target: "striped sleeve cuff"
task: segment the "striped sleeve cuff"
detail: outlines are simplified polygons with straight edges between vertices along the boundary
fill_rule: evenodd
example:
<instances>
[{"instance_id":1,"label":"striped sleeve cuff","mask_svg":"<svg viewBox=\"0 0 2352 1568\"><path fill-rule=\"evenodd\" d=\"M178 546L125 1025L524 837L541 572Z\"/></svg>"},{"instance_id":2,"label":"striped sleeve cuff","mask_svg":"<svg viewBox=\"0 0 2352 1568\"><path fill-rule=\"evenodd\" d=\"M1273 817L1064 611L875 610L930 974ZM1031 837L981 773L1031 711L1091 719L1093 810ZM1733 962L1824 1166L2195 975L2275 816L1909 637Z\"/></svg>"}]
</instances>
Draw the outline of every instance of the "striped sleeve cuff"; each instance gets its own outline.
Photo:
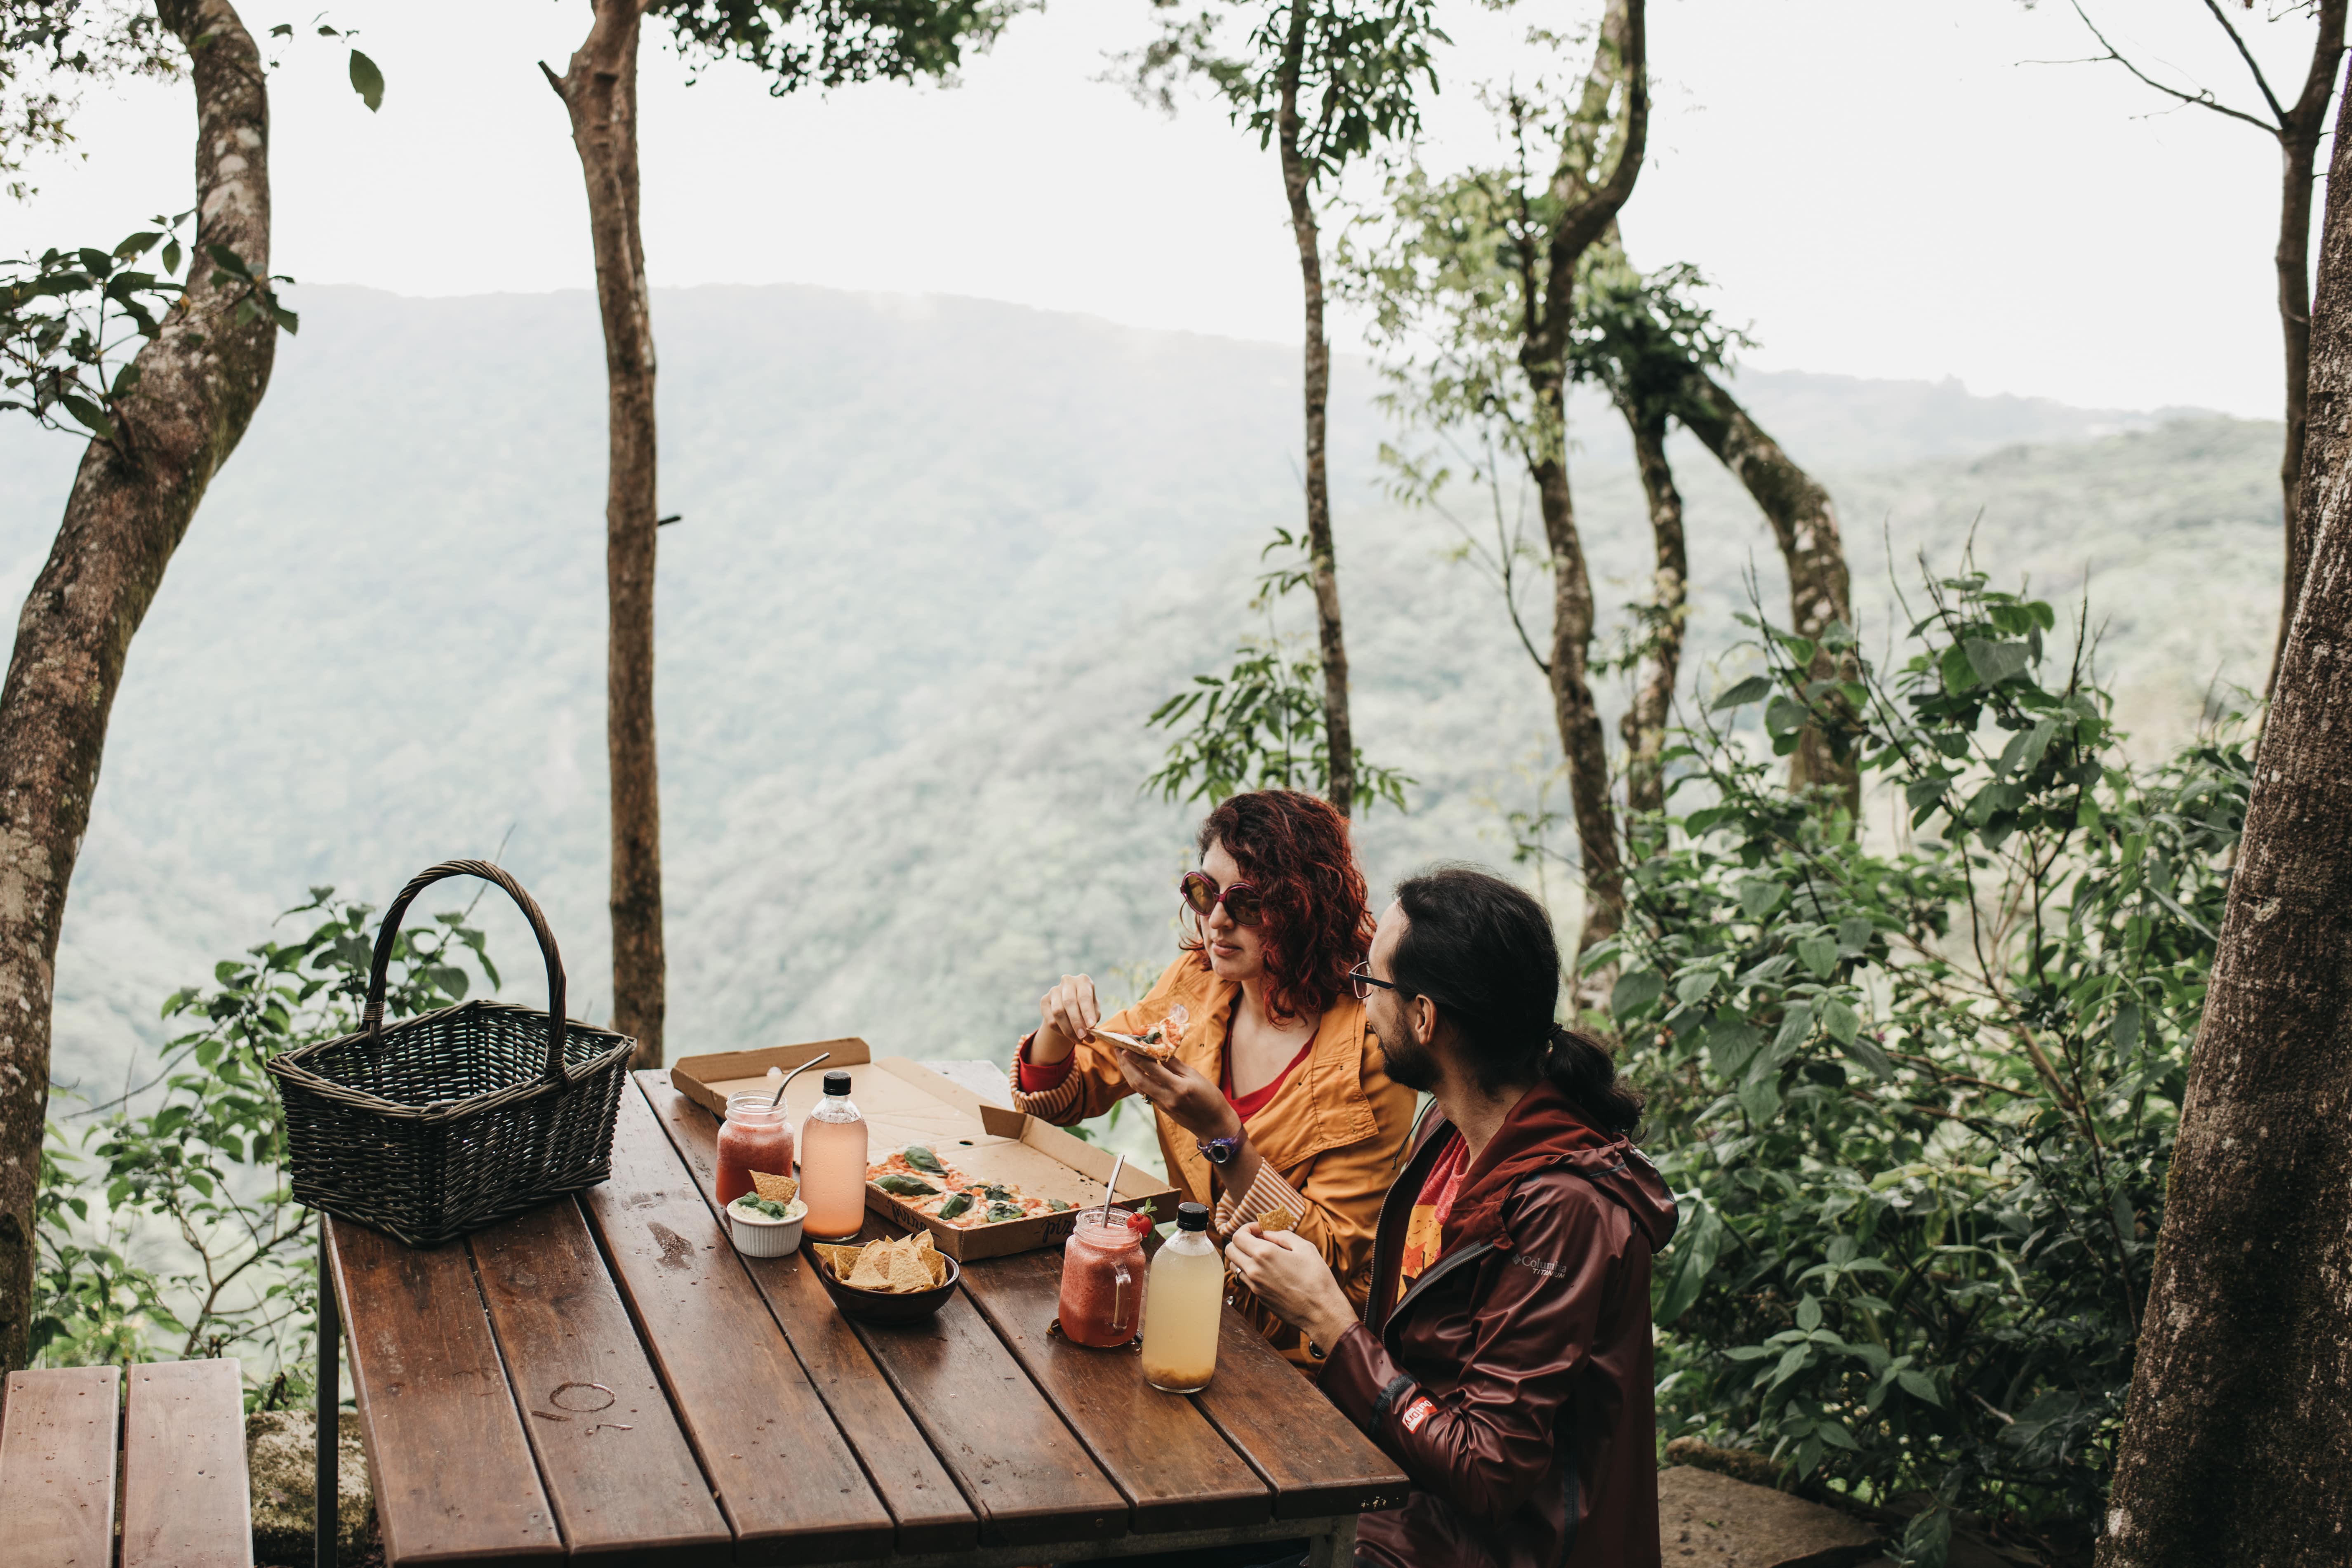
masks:
<instances>
[{"instance_id":1,"label":"striped sleeve cuff","mask_svg":"<svg viewBox=\"0 0 2352 1568\"><path fill-rule=\"evenodd\" d=\"M1246 1225L1278 1213L1289 1213L1296 1222L1304 1219L1307 1207L1305 1198L1266 1161L1261 1158L1256 1176L1244 1192L1222 1195L1214 1211L1214 1228L1221 1239L1228 1239Z\"/></svg>"},{"instance_id":2,"label":"striped sleeve cuff","mask_svg":"<svg viewBox=\"0 0 2352 1568\"><path fill-rule=\"evenodd\" d=\"M1022 1069L1030 1041L1024 1037L1007 1075L1013 1107L1024 1113L1036 1116L1051 1123L1060 1124L1066 1114L1077 1104L1083 1090L1082 1076L1074 1070L1066 1071L1059 1082L1051 1088L1031 1092L1022 1088Z\"/></svg>"}]
</instances>

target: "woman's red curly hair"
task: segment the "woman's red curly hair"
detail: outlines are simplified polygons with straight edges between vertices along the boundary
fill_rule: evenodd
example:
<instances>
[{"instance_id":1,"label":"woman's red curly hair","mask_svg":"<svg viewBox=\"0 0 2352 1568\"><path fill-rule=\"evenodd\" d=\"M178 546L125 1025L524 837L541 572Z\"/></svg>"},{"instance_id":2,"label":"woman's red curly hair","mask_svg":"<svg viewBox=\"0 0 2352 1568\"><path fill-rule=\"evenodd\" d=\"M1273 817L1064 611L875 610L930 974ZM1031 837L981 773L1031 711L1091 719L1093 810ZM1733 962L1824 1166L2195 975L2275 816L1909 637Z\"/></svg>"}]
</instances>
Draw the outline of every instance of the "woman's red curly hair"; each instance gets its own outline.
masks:
<instances>
[{"instance_id":1,"label":"woman's red curly hair","mask_svg":"<svg viewBox=\"0 0 2352 1568\"><path fill-rule=\"evenodd\" d=\"M1239 865L1243 879L1261 893L1266 915L1258 928L1267 978L1264 1002L1274 1018L1286 1020L1321 1015L1349 991L1348 971L1367 956L1375 928L1366 881L1356 861L1347 819L1324 800L1303 793L1277 790L1235 795L1216 806L1201 826L1197 847L1204 855L1212 844L1221 844ZM1185 947L1197 952L1202 942L1188 939Z\"/></svg>"}]
</instances>

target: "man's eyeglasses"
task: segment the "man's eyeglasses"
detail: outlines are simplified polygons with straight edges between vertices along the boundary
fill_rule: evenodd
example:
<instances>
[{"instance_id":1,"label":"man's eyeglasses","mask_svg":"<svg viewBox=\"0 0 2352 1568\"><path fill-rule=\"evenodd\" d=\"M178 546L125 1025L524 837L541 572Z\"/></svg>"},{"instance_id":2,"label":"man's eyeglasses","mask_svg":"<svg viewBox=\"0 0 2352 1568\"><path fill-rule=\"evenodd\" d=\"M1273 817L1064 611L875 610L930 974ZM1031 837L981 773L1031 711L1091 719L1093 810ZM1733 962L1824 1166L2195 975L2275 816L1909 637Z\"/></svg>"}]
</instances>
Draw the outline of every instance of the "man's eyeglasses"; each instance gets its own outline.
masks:
<instances>
[{"instance_id":1,"label":"man's eyeglasses","mask_svg":"<svg viewBox=\"0 0 2352 1568\"><path fill-rule=\"evenodd\" d=\"M1180 891L1187 906L1205 921L1222 901L1229 917L1239 926L1255 926L1262 922L1264 912L1263 895L1248 883L1237 881L1221 889L1213 877L1201 870L1187 873L1180 881Z\"/></svg>"},{"instance_id":2,"label":"man's eyeglasses","mask_svg":"<svg viewBox=\"0 0 2352 1568\"><path fill-rule=\"evenodd\" d=\"M1376 987L1404 994L1403 988L1395 983L1380 979L1370 974L1368 960L1353 967L1349 973L1349 977L1355 997L1360 1000L1368 1000L1371 993L1370 988Z\"/></svg>"}]
</instances>

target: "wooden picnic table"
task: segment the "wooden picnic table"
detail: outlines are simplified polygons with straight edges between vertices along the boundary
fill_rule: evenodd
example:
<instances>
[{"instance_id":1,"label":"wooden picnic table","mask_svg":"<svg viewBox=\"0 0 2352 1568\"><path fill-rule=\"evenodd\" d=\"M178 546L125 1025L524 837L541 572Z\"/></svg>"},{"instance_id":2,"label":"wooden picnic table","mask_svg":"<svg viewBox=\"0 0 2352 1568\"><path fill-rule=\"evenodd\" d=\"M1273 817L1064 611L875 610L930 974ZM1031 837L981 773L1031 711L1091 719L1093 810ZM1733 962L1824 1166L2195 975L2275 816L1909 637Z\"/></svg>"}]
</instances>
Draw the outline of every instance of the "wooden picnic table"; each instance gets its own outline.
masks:
<instances>
[{"instance_id":1,"label":"wooden picnic table","mask_svg":"<svg viewBox=\"0 0 2352 1568\"><path fill-rule=\"evenodd\" d=\"M321 1229L320 1430L332 1431L338 1331L345 1342L387 1563L864 1563L1012 1565L1306 1536L1317 1564L1349 1562L1359 1514L1403 1501L1407 1478L1228 1307L1214 1382L1191 1397L1150 1390L1131 1354L1087 1350L1052 1337L1060 1258L1051 1250L972 1263L936 1319L910 1328L857 1326L839 1315L802 1255L759 1260L734 1252L712 1200L717 1121L654 1071L623 1095L609 1182L444 1247L418 1251L363 1227L329 1218ZM320 1444L320 1500L333 1499L334 1443ZM320 1510L320 1561L332 1563L331 1501Z\"/></svg>"}]
</instances>

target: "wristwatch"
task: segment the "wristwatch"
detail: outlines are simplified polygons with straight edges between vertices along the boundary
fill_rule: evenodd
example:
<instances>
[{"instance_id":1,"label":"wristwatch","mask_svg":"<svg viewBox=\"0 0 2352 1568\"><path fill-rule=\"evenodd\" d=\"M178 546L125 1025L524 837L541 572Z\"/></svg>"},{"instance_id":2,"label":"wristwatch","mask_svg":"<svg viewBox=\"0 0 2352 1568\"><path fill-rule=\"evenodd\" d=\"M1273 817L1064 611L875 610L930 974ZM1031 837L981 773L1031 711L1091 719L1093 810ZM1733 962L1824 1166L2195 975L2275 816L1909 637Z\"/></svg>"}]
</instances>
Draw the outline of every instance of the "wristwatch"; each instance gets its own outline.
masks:
<instances>
[{"instance_id":1,"label":"wristwatch","mask_svg":"<svg viewBox=\"0 0 2352 1568\"><path fill-rule=\"evenodd\" d=\"M1237 1157L1242 1139L1236 1136L1212 1140L1197 1143L1198 1150L1212 1164L1220 1168L1227 1166Z\"/></svg>"}]
</instances>

